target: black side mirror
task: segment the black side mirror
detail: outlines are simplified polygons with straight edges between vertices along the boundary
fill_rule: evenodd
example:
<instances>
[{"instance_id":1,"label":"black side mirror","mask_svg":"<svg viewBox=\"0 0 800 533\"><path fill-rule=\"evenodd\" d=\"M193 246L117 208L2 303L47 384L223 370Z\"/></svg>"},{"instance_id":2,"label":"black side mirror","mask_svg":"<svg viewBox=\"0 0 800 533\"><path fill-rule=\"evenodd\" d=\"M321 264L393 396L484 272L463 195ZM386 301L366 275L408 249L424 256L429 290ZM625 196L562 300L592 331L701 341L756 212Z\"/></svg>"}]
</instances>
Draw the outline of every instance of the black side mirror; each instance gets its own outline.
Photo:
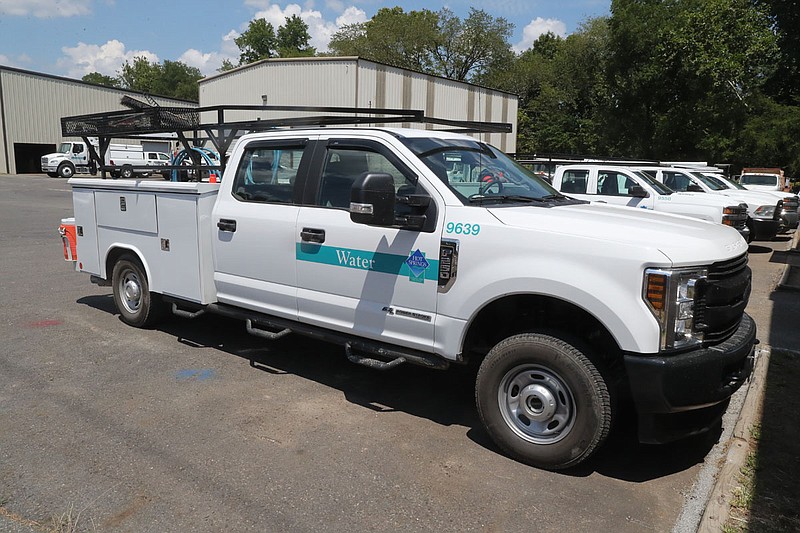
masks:
<instances>
[{"instance_id":1,"label":"black side mirror","mask_svg":"<svg viewBox=\"0 0 800 533\"><path fill-rule=\"evenodd\" d=\"M628 194L633 197L640 198L644 198L648 197L648 193L642 186L638 185L634 185L628 189Z\"/></svg>"},{"instance_id":2,"label":"black side mirror","mask_svg":"<svg viewBox=\"0 0 800 533\"><path fill-rule=\"evenodd\" d=\"M382 173L366 173L354 181L351 190L350 219L356 223L383 226L392 226L395 222L395 195L394 180L390 174Z\"/></svg>"}]
</instances>

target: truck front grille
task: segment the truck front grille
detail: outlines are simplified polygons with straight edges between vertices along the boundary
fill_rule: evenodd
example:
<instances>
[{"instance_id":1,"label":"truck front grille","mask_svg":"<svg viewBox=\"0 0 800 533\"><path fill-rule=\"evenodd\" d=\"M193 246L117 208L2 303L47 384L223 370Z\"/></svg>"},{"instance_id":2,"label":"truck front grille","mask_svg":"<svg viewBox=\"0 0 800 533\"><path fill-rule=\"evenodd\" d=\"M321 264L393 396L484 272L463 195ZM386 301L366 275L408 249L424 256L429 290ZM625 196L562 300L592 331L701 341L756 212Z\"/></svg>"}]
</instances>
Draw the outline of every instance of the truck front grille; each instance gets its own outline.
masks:
<instances>
[{"instance_id":1,"label":"truck front grille","mask_svg":"<svg viewBox=\"0 0 800 533\"><path fill-rule=\"evenodd\" d=\"M715 263L709 266L707 279L701 285L695 310L695 330L704 334L704 342L713 344L723 341L735 332L738 327L749 299L751 288L751 271L747 264L747 253L733 259Z\"/></svg>"}]
</instances>

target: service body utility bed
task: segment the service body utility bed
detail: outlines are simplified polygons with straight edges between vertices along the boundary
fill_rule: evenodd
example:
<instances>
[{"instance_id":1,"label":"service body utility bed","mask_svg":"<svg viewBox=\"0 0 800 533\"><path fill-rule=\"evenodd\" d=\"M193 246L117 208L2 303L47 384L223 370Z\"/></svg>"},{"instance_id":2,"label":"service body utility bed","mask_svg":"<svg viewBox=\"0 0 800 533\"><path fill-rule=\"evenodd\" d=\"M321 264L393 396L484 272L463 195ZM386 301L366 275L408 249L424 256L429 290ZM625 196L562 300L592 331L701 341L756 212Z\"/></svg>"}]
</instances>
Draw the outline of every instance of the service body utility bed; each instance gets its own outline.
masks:
<instances>
[{"instance_id":1,"label":"service body utility bed","mask_svg":"<svg viewBox=\"0 0 800 533\"><path fill-rule=\"evenodd\" d=\"M73 179L78 270L92 274L96 282L110 284L122 321L137 327L151 326L170 309L183 318L211 312L245 320L248 332L270 340L294 332L341 343L350 361L383 370L409 362L436 368L473 362L478 368L475 387L477 408L485 430L507 455L541 468L564 469L586 460L605 441L616 415L616 398L631 398L639 415L640 440L661 443L709 429L718 423L731 395L750 376L756 332L754 322L744 311L751 291L746 242L733 227L645 210L598 205L566 197L520 167L499 150L469 136L443 131L397 128L328 128L286 129L245 135L238 141L219 184ZM79 120L85 130L93 123Z\"/></svg>"},{"instance_id":2,"label":"service body utility bed","mask_svg":"<svg viewBox=\"0 0 800 533\"><path fill-rule=\"evenodd\" d=\"M124 180L108 181L84 178L73 178L68 182L72 185L76 224L80 229L77 241L78 269L110 281L114 258L100 257L100 251L126 249L144 258L151 291L200 304L207 304L216 301L213 278L213 258L211 248L212 212L220 184L189 182L172 182L137 180ZM149 270L156 270L159 275L152 275Z\"/></svg>"}]
</instances>

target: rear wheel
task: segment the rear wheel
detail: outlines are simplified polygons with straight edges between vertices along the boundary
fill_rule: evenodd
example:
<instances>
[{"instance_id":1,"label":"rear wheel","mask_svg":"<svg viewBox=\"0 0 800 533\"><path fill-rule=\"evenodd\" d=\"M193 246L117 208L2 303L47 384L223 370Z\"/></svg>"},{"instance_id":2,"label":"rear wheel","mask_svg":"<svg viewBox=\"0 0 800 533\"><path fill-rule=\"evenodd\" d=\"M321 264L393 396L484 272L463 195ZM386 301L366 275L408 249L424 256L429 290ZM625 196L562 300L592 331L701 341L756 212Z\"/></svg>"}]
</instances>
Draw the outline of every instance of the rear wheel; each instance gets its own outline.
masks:
<instances>
[{"instance_id":1,"label":"rear wheel","mask_svg":"<svg viewBox=\"0 0 800 533\"><path fill-rule=\"evenodd\" d=\"M120 175L123 179L129 179L133 177L134 175L134 171L131 165L125 165L121 168Z\"/></svg>"},{"instance_id":2,"label":"rear wheel","mask_svg":"<svg viewBox=\"0 0 800 533\"><path fill-rule=\"evenodd\" d=\"M166 305L162 300L161 295L149 292L149 283L144 269L137 257L127 254L119 259L114 266L112 277L113 297L122 319L125 323L139 328L152 326L166 315Z\"/></svg>"},{"instance_id":3,"label":"rear wheel","mask_svg":"<svg viewBox=\"0 0 800 533\"><path fill-rule=\"evenodd\" d=\"M476 402L481 420L495 443L508 455L522 462L544 469L557 470L577 465L588 458L603 442L610 431L612 415L611 398L605 381L595 365L574 345L552 335L540 333L527 333L513 336L501 342L491 350L481 365L476 381Z\"/></svg>"}]
</instances>

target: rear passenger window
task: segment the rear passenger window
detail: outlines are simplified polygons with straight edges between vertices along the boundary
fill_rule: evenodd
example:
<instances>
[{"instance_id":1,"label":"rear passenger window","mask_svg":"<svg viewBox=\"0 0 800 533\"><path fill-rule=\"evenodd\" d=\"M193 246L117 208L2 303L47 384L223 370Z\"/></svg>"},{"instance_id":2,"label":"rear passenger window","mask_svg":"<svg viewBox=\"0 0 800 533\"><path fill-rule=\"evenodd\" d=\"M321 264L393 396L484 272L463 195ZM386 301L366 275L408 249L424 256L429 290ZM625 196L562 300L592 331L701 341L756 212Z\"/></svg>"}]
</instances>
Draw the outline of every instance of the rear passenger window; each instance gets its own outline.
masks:
<instances>
[{"instance_id":1,"label":"rear passenger window","mask_svg":"<svg viewBox=\"0 0 800 533\"><path fill-rule=\"evenodd\" d=\"M566 193L578 193L585 194L587 191L587 186L589 171L587 170L569 170L564 172L561 187L561 192Z\"/></svg>"},{"instance_id":2,"label":"rear passenger window","mask_svg":"<svg viewBox=\"0 0 800 533\"><path fill-rule=\"evenodd\" d=\"M304 149L300 147L288 147L283 148L270 146L246 148L237 170L232 190L234 197L242 201L251 202L278 203L293 204L294 186L299 166L304 155Z\"/></svg>"},{"instance_id":3,"label":"rear passenger window","mask_svg":"<svg viewBox=\"0 0 800 533\"><path fill-rule=\"evenodd\" d=\"M664 180L664 184L668 187L676 191L687 191L688 187L691 182L690 178L680 173L670 172L663 172Z\"/></svg>"}]
</instances>

